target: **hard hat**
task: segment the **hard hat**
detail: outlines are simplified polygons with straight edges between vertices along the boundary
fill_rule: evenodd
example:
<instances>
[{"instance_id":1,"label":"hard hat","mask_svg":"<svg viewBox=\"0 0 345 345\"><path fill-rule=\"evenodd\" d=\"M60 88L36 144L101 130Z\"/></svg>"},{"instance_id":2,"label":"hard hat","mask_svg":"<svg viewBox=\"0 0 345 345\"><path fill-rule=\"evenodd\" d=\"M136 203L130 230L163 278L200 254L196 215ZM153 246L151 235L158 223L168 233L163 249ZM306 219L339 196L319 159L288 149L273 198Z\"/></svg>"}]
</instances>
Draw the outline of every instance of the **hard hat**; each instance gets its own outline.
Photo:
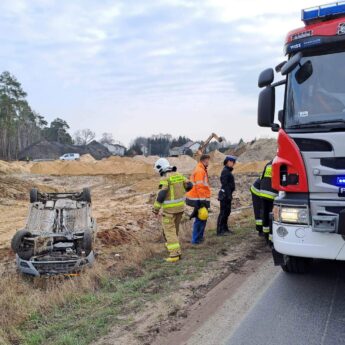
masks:
<instances>
[{"instance_id":1,"label":"hard hat","mask_svg":"<svg viewBox=\"0 0 345 345\"><path fill-rule=\"evenodd\" d=\"M154 167L157 172L161 174L165 173L166 172L172 168L168 160L164 158L159 158L155 163Z\"/></svg>"},{"instance_id":2,"label":"hard hat","mask_svg":"<svg viewBox=\"0 0 345 345\"><path fill-rule=\"evenodd\" d=\"M199 209L198 212L198 218L203 221L206 221L208 218L208 211L206 207L203 207Z\"/></svg>"}]
</instances>

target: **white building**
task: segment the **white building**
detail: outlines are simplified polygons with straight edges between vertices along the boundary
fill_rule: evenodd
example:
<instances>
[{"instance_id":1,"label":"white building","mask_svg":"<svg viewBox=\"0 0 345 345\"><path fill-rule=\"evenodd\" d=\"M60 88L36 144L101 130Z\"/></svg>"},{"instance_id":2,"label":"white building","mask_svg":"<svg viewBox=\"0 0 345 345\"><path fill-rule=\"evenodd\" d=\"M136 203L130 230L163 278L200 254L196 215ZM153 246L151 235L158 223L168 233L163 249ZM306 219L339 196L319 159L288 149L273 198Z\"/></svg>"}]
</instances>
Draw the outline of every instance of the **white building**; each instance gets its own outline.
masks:
<instances>
[{"instance_id":1,"label":"white building","mask_svg":"<svg viewBox=\"0 0 345 345\"><path fill-rule=\"evenodd\" d=\"M104 143L106 144L102 144L111 152L112 155L119 156L124 156L126 151L126 147L122 146L124 145L116 144L112 144Z\"/></svg>"},{"instance_id":2,"label":"white building","mask_svg":"<svg viewBox=\"0 0 345 345\"><path fill-rule=\"evenodd\" d=\"M169 150L169 155L172 156L177 156L181 155L188 154L188 152L196 153L199 148L200 148L201 144L198 142L197 142L190 141L185 144L179 147L175 147Z\"/></svg>"}]
</instances>

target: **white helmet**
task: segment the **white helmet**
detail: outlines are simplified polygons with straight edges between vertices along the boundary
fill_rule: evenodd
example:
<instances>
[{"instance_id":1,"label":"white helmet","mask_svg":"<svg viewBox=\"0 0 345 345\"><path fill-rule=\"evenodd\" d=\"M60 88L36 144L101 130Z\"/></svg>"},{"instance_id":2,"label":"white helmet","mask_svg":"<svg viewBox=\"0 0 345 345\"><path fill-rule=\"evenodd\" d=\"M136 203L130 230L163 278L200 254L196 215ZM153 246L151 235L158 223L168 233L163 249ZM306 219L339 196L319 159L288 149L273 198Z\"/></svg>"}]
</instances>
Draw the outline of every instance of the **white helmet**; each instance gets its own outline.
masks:
<instances>
[{"instance_id":1,"label":"white helmet","mask_svg":"<svg viewBox=\"0 0 345 345\"><path fill-rule=\"evenodd\" d=\"M171 171L172 167L171 167L169 162L168 160L164 158L159 158L155 163L154 167L156 171L160 174L163 174L169 171Z\"/></svg>"}]
</instances>

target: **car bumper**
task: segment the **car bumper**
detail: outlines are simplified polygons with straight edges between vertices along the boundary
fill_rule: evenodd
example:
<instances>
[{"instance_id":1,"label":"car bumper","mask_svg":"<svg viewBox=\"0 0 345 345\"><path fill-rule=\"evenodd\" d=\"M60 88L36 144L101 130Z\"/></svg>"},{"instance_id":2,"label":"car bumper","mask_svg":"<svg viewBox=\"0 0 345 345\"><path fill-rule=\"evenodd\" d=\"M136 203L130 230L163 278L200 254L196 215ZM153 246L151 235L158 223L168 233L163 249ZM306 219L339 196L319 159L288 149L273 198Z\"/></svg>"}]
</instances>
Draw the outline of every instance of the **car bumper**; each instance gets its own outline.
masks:
<instances>
[{"instance_id":1,"label":"car bumper","mask_svg":"<svg viewBox=\"0 0 345 345\"><path fill-rule=\"evenodd\" d=\"M26 274L35 276L48 275L67 274L78 273L83 267L88 266L92 266L95 260L94 252L92 251L87 257L75 259L67 260L49 260L39 261L34 259L26 260L21 259L17 254L16 259L17 266L20 272Z\"/></svg>"},{"instance_id":2,"label":"car bumper","mask_svg":"<svg viewBox=\"0 0 345 345\"><path fill-rule=\"evenodd\" d=\"M295 225L273 222L273 229L272 227L274 249L279 253L286 255L301 257L325 259L338 260L345 260L345 241L341 235L334 233L317 232L313 231L312 226L307 226ZM279 227L284 227L286 231L277 231ZM282 236L283 232L285 236Z\"/></svg>"}]
</instances>

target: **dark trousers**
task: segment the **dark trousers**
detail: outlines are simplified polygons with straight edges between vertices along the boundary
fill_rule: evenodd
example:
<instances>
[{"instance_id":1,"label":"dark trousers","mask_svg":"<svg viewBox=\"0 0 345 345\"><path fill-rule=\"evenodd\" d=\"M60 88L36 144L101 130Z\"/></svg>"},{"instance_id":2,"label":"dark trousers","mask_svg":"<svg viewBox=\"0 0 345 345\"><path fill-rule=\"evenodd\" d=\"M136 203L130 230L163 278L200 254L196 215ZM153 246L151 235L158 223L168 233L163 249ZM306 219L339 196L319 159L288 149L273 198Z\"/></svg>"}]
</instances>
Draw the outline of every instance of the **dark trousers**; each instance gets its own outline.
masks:
<instances>
[{"instance_id":1,"label":"dark trousers","mask_svg":"<svg viewBox=\"0 0 345 345\"><path fill-rule=\"evenodd\" d=\"M262 201L260 197L253 193L252 194L252 200L254 213L256 225L256 229L258 232L262 232L262 228L263 224L261 212L262 206Z\"/></svg>"},{"instance_id":2,"label":"dark trousers","mask_svg":"<svg viewBox=\"0 0 345 345\"><path fill-rule=\"evenodd\" d=\"M220 213L218 217L217 226L217 234L220 234L229 231L228 224L228 219L230 215L231 211L231 201L233 200L229 199L231 200L226 200L220 201Z\"/></svg>"}]
</instances>

